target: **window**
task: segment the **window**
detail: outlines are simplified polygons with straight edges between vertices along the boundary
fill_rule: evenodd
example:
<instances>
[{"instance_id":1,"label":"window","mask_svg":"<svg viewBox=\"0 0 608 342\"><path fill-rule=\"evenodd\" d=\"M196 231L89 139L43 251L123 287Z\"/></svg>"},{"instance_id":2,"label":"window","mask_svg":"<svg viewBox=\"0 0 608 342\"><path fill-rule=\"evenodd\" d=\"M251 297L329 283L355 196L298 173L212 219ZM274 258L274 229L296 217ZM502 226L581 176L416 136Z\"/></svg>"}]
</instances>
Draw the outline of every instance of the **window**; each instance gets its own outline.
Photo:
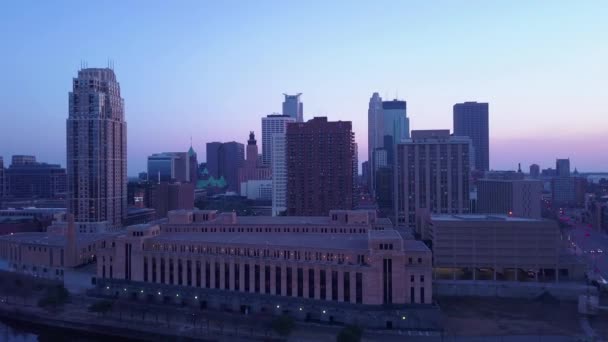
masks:
<instances>
[{"instance_id":1,"label":"window","mask_svg":"<svg viewBox=\"0 0 608 342\"><path fill-rule=\"evenodd\" d=\"M309 269L308 272L308 280L309 292L308 294L309 298L315 298L315 284L314 277L315 279L314 269Z\"/></svg>"},{"instance_id":2,"label":"window","mask_svg":"<svg viewBox=\"0 0 608 342\"><path fill-rule=\"evenodd\" d=\"M297 296L299 297L303 297L303 270L302 268L298 268L297 271Z\"/></svg>"},{"instance_id":3,"label":"window","mask_svg":"<svg viewBox=\"0 0 608 342\"><path fill-rule=\"evenodd\" d=\"M343 275L343 301L346 302L350 302L350 276L349 272L344 272Z\"/></svg>"},{"instance_id":4,"label":"window","mask_svg":"<svg viewBox=\"0 0 608 342\"><path fill-rule=\"evenodd\" d=\"M264 270L265 286L265 292L266 294L270 294L270 266L265 266Z\"/></svg>"},{"instance_id":5,"label":"window","mask_svg":"<svg viewBox=\"0 0 608 342\"><path fill-rule=\"evenodd\" d=\"M424 283L424 275L421 275L420 278L420 282L423 283Z\"/></svg>"},{"instance_id":6,"label":"window","mask_svg":"<svg viewBox=\"0 0 608 342\"><path fill-rule=\"evenodd\" d=\"M327 299L326 298L326 271L324 270L320 270L320 298L323 300Z\"/></svg>"},{"instance_id":7,"label":"window","mask_svg":"<svg viewBox=\"0 0 608 342\"><path fill-rule=\"evenodd\" d=\"M363 291L362 273L358 272L356 274L356 303L360 304L362 303Z\"/></svg>"}]
</instances>

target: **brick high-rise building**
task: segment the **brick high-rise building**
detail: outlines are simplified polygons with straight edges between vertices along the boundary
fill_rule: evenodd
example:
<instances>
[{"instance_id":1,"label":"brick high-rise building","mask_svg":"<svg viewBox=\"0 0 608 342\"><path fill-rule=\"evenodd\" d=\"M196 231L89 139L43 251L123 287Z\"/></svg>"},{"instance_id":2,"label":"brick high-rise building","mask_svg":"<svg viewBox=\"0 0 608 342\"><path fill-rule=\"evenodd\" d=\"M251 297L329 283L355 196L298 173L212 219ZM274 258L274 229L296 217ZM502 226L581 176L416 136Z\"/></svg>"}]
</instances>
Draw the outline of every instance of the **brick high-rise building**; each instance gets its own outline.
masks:
<instances>
[{"instance_id":1,"label":"brick high-rise building","mask_svg":"<svg viewBox=\"0 0 608 342\"><path fill-rule=\"evenodd\" d=\"M108 68L88 68L78 71L78 77L73 79L73 90L69 94L69 116L67 120L67 165L68 187L68 212L74 215L76 228L81 233L93 233L120 228L127 213L127 127L124 117L124 101L120 94L120 86L112 69Z\"/></svg>"},{"instance_id":2,"label":"brick high-rise building","mask_svg":"<svg viewBox=\"0 0 608 342\"><path fill-rule=\"evenodd\" d=\"M327 215L331 209L353 209L353 180L354 135L351 122L328 122L326 117L317 117L307 122L288 125L286 138L287 174L287 214L293 216L304 216Z\"/></svg>"},{"instance_id":3,"label":"brick high-rise building","mask_svg":"<svg viewBox=\"0 0 608 342\"><path fill-rule=\"evenodd\" d=\"M0 201L4 198L5 194L5 171L4 167L3 158L4 157L0 156Z\"/></svg>"},{"instance_id":4,"label":"brick high-rise building","mask_svg":"<svg viewBox=\"0 0 608 342\"><path fill-rule=\"evenodd\" d=\"M424 130L420 131L412 131L412 138L408 142L397 145L397 203L396 208L398 224L415 228L418 216L432 213L439 214L451 214L468 213L470 209L470 192L469 184L471 165L470 155L471 143L470 138L450 136L449 130Z\"/></svg>"},{"instance_id":5,"label":"brick high-rise building","mask_svg":"<svg viewBox=\"0 0 608 342\"><path fill-rule=\"evenodd\" d=\"M488 103L468 102L455 104L453 107L453 131L455 136L467 136L471 139L474 150L475 169L479 171L489 171L489 107Z\"/></svg>"}]
</instances>

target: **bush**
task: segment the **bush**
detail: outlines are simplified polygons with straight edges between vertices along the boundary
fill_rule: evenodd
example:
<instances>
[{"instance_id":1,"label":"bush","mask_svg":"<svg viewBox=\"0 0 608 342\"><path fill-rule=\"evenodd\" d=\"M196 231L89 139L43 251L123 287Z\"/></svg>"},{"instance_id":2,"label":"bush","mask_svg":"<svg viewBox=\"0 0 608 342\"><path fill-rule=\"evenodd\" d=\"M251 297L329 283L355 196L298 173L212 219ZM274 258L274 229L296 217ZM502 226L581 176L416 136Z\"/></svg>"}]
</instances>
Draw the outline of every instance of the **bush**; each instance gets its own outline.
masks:
<instances>
[{"instance_id":1,"label":"bush","mask_svg":"<svg viewBox=\"0 0 608 342\"><path fill-rule=\"evenodd\" d=\"M272 321L271 326L274 331L281 336L285 337L289 336L295 327L294 319L286 315L282 315Z\"/></svg>"},{"instance_id":2,"label":"bush","mask_svg":"<svg viewBox=\"0 0 608 342\"><path fill-rule=\"evenodd\" d=\"M62 306L69 301L69 293L66 288L62 285L53 286L47 287L45 295L38 302L38 306L41 307L46 308L50 307L54 309L55 308Z\"/></svg>"},{"instance_id":3,"label":"bush","mask_svg":"<svg viewBox=\"0 0 608 342\"><path fill-rule=\"evenodd\" d=\"M100 300L88 306L88 311L91 312L99 313L103 315L112 310L114 304L112 301L108 300Z\"/></svg>"},{"instance_id":4,"label":"bush","mask_svg":"<svg viewBox=\"0 0 608 342\"><path fill-rule=\"evenodd\" d=\"M356 326L346 326L341 330L337 336L337 342L360 342L362 338L363 331L360 327Z\"/></svg>"}]
</instances>

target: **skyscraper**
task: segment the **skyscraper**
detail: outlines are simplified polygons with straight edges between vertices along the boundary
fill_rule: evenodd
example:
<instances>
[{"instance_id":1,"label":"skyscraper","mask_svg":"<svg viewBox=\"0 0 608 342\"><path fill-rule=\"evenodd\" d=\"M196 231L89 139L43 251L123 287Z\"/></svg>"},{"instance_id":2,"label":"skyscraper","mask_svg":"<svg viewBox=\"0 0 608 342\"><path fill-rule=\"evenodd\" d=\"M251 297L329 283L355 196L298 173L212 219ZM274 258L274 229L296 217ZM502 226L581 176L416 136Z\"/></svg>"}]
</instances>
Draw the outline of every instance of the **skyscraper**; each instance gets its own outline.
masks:
<instances>
[{"instance_id":1,"label":"skyscraper","mask_svg":"<svg viewBox=\"0 0 608 342\"><path fill-rule=\"evenodd\" d=\"M286 143L286 139L285 134L278 133L273 135L272 136L272 177L272 216L277 216L283 213L287 208L287 166Z\"/></svg>"},{"instance_id":2,"label":"skyscraper","mask_svg":"<svg viewBox=\"0 0 608 342\"><path fill-rule=\"evenodd\" d=\"M408 142L397 144L397 220L399 224L412 228L416 226L417 216L431 214L453 214L469 212L470 205L469 201L470 153L471 140L465 137L450 136L449 130L423 130L421 131L412 131L412 137Z\"/></svg>"},{"instance_id":3,"label":"skyscraper","mask_svg":"<svg viewBox=\"0 0 608 342\"><path fill-rule=\"evenodd\" d=\"M272 177L271 168L260 165L258 152L257 141L254 132L251 130L247 144L247 150L246 159L242 167L238 171L238 180L237 187L239 194L244 183L245 187L247 182L257 180L270 180Z\"/></svg>"},{"instance_id":4,"label":"skyscraper","mask_svg":"<svg viewBox=\"0 0 608 342\"><path fill-rule=\"evenodd\" d=\"M539 178L540 174L540 166L537 164L531 164L529 169L529 173L531 178Z\"/></svg>"},{"instance_id":5,"label":"skyscraper","mask_svg":"<svg viewBox=\"0 0 608 342\"><path fill-rule=\"evenodd\" d=\"M198 167L199 167L198 163L197 154L194 150L191 143L191 145L188 151L189 167L189 172L190 182L194 184L198 181Z\"/></svg>"},{"instance_id":6,"label":"skyscraper","mask_svg":"<svg viewBox=\"0 0 608 342\"><path fill-rule=\"evenodd\" d=\"M293 95L283 94L285 98L282 107L282 114L287 115L294 118L298 122L303 122L303 104L300 100L301 93L297 93L299 94Z\"/></svg>"},{"instance_id":7,"label":"skyscraper","mask_svg":"<svg viewBox=\"0 0 608 342\"><path fill-rule=\"evenodd\" d=\"M271 166L272 164L273 151L272 150L272 136L275 134L279 134L284 135L288 124L297 120L289 115L272 114L262 118L262 164L266 166Z\"/></svg>"},{"instance_id":8,"label":"skyscraper","mask_svg":"<svg viewBox=\"0 0 608 342\"><path fill-rule=\"evenodd\" d=\"M475 169L479 171L489 171L489 108L488 103L468 102L455 104L453 107L453 130L455 136L467 136L471 138L474 150Z\"/></svg>"},{"instance_id":9,"label":"skyscraper","mask_svg":"<svg viewBox=\"0 0 608 342\"><path fill-rule=\"evenodd\" d=\"M124 101L120 95L120 86L112 69L108 68L89 68L78 71L78 77L73 79L73 90L69 94L69 116L67 120L67 166L68 188L68 211L74 215L77 229L81 233L98 232L120 228L126 215L127 197L127 127L124 117Z\"/></svg>"},{"instance_id":10,"label":"skyscraper","mask_svg":"<svg viewBox=\"0 0 608 342\"><path fill-rule=\"evenodd\" d=\"M217 142L207 143L207 167L210 175L217 179L224 177L228 187L226 190L236 192L238 189L238 175L239 169L244 165L245 150L243 144L234 141L225 143Z\"/></svg>"},{"instance_id":11,"label":"skyscraper","mask_svg":"<svg viewBox=\"0 0 608 342\"><path fill-rule=\"evenodd\" d=\"M570 177L570 160L568 159L556 159L556 171L557 177Z\"/></svg>"},{"instance_id":12,"label":"skyscraper","mask_svg":"<svg viewBox=\"0 0 608 342\"><path fill-rule=\"evenodd\" d=\"M147 170L149 179L154 182L170 182L174 181L179 182L191 182L190 172L191 170L190 165L190 157L188 152L163 152L154 154L148 157L148 168Z\"/></svg>"},{"instance_id":13,"label":"skyscraper","mask_svg":"<svg viewBox=\"0 0 608 342\"><path fill-rule=\"evenodd\" d=\"M0 203L1 205L1 200L4 198L5 194L5 170L3 162L3 158L4 157L0 156Z\"/></svg>"},{"instance_id":14,"label":"skyscraper","mask_svg":"<svg viewBox=\"0 0 608 342\"><path fill-rule=\"evenodd\" d=\"M382 99L376 91L369 100L368 111L368 159L370 167L368 181L368 187L371 194L374 194L375 185L375 170L377 169L376 165L377 165L375 152L377 148L383 147L383 135L379 133L383 131L382 124Z\"/></svg>"},{"instance_id":15,"label":"skyscraper","mask_svg":"<svg viewBox=\"0 0 608 342\"><path fill-rule=\"evenodd\" d=\"M287 174L287 214L293 216L320 216L327 215L331 209L353 209L353 177L354 135L351 122L328 122L326 117L317 117L307 122L288 125L286 138Z\"/></svg>"}]
</instances>

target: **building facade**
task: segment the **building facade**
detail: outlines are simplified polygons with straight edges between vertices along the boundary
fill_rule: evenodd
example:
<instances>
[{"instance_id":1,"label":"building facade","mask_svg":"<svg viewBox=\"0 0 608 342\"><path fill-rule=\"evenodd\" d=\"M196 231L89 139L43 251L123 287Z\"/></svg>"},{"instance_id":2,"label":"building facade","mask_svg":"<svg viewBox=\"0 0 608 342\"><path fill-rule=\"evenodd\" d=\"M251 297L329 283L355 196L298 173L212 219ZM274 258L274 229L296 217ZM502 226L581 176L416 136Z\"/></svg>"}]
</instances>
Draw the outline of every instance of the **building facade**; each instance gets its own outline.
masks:
<instances>
[{"instance_id":1,"label":"building facade","mask_svg":"<svg viewBox=\"0 0 608 342\"><path fill-rule=\"evenodd\" d=\"M147 162L147 171L149 179L154 182L190 182L191 180L190 174L191 170L190 163L190 156L188 152L163 152L154 154L148 157Z\"/></svg>"},{"instance_id":2,"label":"building facade","mask_svg":"<svg viewBox=\"0 0 608 342\"><path fill-rule=\"evenodd\" d=\"M271 114L261 119L262 125L262 164L268 167L272 167L273 149L272 139L274 134L285 135L287 126L289 123L296 122L295 118L288 115Z\"/></svg>"},{"instance_id":3,"label":"building facade","mask_svg":"<svg viewBox=\"0 0 608 342\"><path fill-rule=\"evenodd\" d=\"M261 165L258 152L257 141L254 132L251 130L247 144L247 153L245 161L242 167L238 171L238 185L237 189L241 194L241 184L249 181L260 180L268 180L272 179L272 168Z\"/></svg>"},{"instance_id":4,"label":"building facade","mask_svg":"<svg viewBox=\"0 0 608 342\"><path fill-rule=\"evenodd\" d=\"M570 160L568 159L556 159L556 176L559 177L570 177Z\"/></svg>"},{"instance_id":5,"label":"building facade","mask_svg":"<svg viewBox=\"0 0 608 342\"><path fill-rule=\"evenodd\" d=\"M284 96L284 101L282 105L282 114L294 118L296 122L303 122L303 104L300 99L302 92L294 95L283 94Z\"/></svg>"},{"instance_id":6,"label":"building facade","mask_svg":"<svg viewBox=\"0 0 608 342\"><path fill-rule=\"evenodd\" d=\"M543 185L541 181L531 180L498 180L482 179L477 181L477 213L497 214L536 219L541 219L541 206Z\"/></svg>"},{"instance_id":7,"label":"building facade","mask_svg":"<svg viewBox=\"0 0 608 342\"><path fill-rule=\"evenodd\" d=\"M272 190L273 188L271 179L264 180L249 180L245 182L241 183L240 191L240 195L246 198L251 200L272 201Z\"/></svg>"},{"instance_id":8,"label":"building facade","mask_svg":"<svg viewBox=\"0 0 608 342\"><path fill-rule=\"evenodd\" d=\"M4 157L0 156L0 206L2 200L5 196L6 189L5 186L5 171L3 158Z\"/></svg>"},{"instance_id":9,"label":"building facade","mask_svg":"<svg viewBox=\"0 0 608 342\"><path fill-rule=\"evenodd\" d=\"M161 183L151 185L147 190L147 207L155 209L157 218L166 218L169 211L181 209L190 210L194 208L194 184L186 182L187 183L175 183L161 182Z\"/></svg>"},{"instance_id":10,"label":"building facade","mask_svg":"<svg viewBox=\"0 0 608 342\"><path fill-rule=\"evenodd\" d=\"M69 94L69 117L67 121L67 167L68 189L68 211L74 215L78 233L89 233L102 232L108 229L119 229L122 225L122 220L126 217L127 197L127 127L124 117L124 101L120 95L120 86L112 69L106 68L89 68L79 70L77 78L73 79L73 90Z\"/></svg>"},{"instance_id":11,"label":"building facade","mask_svg":"<svg viewBox=\"0 0 608 342\"><path fill-rule=\"evenodd\" d=\"M245 157L245 149L243 144L234 141L225 143L217 142L207 143L207 168L211 177L215 179L219 179L223 178L227 184L227 191L237 192L238 188L238 173L240 168L244 165Z\"/></svg>"},{"instance_id":12,"label":"building facade","mask_svg":"<svg viewBox=\"0 0 608 342\"><path fill-rule=\"evenodd\" d=\"M37 198L42 199L65 198L67 190L67 180L66 169L62 168L58 165L54 164L39 163L34 161L30 163L13 163L5 172L6 197L13 199L33 199Z\"/></svg>"},{"instance_id":13,"label":"building facade","mask_svg":"<svg viewBox=\"0 0 608 342\"><path fill-rule=\"evenodd\" d=\"M408 142L397 145L397 183L396 220L398 224L411 228L416 228L417 217L431 213L460 214L470 212L470 187L469 183L471 164L470 156L471 140L467 137L460 137L450 136L449 130L421 130L412 132L412 138Z\"/></svg>"},{"instance_id":14,"label":"building facade","mask_svg":"<svg viewBox=\"0 0 608 342\"><path fill-rule=\"evenodd\" d=\"M529 173L530 177L536 179L540 177L540 166L537 164L531 164L529 169Z\"/></svg>"},{"instance_id":15,"label":"building facade","mask_svg":"<svg viewBox=\"0 0 608 342\"><path fill-rule=\"evenodd\" d=\"M273 149L272 168L273 175L272 184L272 216L278 216L283 214L287 209L287 164L286 139L285 135L275 134L272 138Z\"/></svg>"},{"instance_id":16,"label":"building facade","mask_svg":"<svg viewBox=\"0 0 608 342\"><path fill-rule=\"evenodd\" d=\"M383 132L382 107L382 99L376 91L369 100L368 109L368 160L370 163L370 175L368 183L370 194L374 195L375 185L375 172L377 163L375 157L375 152L377 148L381 148L383 145L383 135L379 132Z\"/></svg>"},{"instance_id":17,"label":"building facade","mask_svg":"<svg viewBox=\"0 0 608 342\"><path fill-rule=\"evenodd\" d=\"M490 170L489 165L489 107L488 103L468 102L455 104L453 108L453 131L455 136L467 136L471 138L474 150L475 162L474 168L479 171L486 171Z\"/></svg>"},{"instance_id":18,"label":"building facade","mask_svg":"<svg viewBox=\"0 0 608 342\"><path fill-rule=\"evenodd\" d=\"M287 129L286 140L287 175L287 214L291 216L311 216L326 215L332 209L353 209L353 180L354 137L351 122L328 122L326 117L317 117L305 123L290 124Z\"/></svg>"},{"instance_id":19,"label":"building facade","mask_svg":"<svg viewBox=\"0 0 608 342\"><path fill-rule=\"evenodd\" d=\"M561 242L559 228L556 221L510 217L506 215L432 215L425 219L422 229L433 243L433 264L436 278L444 275L449 279L456 279L459 274L470 272L472 280L559 280L562 273L562 278L578 279L582 277L584 268L560 259Z\"/></svg>"},{"instance_id":20,"label":"building facade","mask_svg":"<svg viewBox=\"0 0 608 342\"><path fill-rule=\"evenodd\" d=\"M293 315L303 310L313 317L325 314L333 316L331 321L344 322L350 314L372 308L389 311L397 306L403 309L412 304L427 305L432 304L431 253L421 241L404 240L398 232L389 228L379 230L374 211L331 211L327 217L238 217L233 213L221 213L195 210L170 212L168 222L160 224L130 227L127 234L117 238L110 244L98 251L97 280L102 293L127 285L126 292L136 291L136 297L180 302L219 307L225 305L242 312L268 312L278 308Z\"/></svg>"}]
</instances>

